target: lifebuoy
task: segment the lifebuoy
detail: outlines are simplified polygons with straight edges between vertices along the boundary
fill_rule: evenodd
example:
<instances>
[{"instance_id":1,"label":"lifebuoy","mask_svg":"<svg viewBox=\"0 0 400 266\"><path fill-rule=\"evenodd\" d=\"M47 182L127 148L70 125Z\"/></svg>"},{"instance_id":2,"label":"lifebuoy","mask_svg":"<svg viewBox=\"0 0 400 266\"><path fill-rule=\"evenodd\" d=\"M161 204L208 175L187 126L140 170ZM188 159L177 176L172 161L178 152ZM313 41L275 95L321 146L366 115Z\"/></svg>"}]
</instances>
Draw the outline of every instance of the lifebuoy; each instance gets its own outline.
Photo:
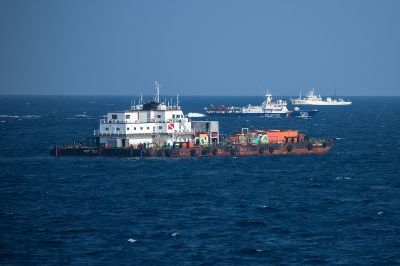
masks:
<instances>
[{"instance_id":1,"label":"lifebuoy","mask_svg":"<svg viewBox=\"0 0 400 266\"><path fill-rule=\"evenodd\" d=\"M308 146L307 146L309 151L311 151L313 148L313 144L311 143L309 143Z\"/></svg>"},{"instance_id":2,"label":"lifebuoy","mask_svg":"<svg viewBox=\"0 0 400 266\"><path fill-rule=\"evenodd\" d=\"M328 143L324 142L322 144L323 148L326 148L327 144Z\"/></svg>"},{"instance_id":3,"label":"lifebuoy","mask_svg":"<svg viewBox=\"0 0 400 266\"><path fill-rule=\"evenodd\" d=\"M207 149L203 149L202 151L202 155L206 156L207 154L208 156L208 150Z\"/></svg>"},{"instance_id":4,"label":"lifebuoy","mask_svg":"<svg viewBox=\"0 0 400 266\"><path fill-rule=\"evenodd\" d=\"M216 156L218 155L218 149L214 148L216 149L213 149L213 155Z\"/></svg>"},{"instance_id":5,"label":"lifebuoy","mask_svg":"<svg viewBox=\"0 0 400 266\"><path fill-rule=\"evenodd\" d=\"M158 153L159 158L160 157L164 156L163 150L162 152L161 149Z\"/></svg>"},{"instance_id":6,"label":"lifebuoy","mask_svg":"<svg viewBox=\"0 0 400 266\"><path fill-rule=\"evenodd\" d=\"M231 155L235 155L236 153L236 151L233 147L231 150Z\"/></svg>"},{"instance_id":7,"label":"lifebuoy","mask_svg":"<svg viewBox=\"0 0 400 266\"><path fill-rule=\"evenodd\" d=\"M259 148L259 153L262 154L264 153L264 148L262 147Z\"/></svg>"},{"instance_id":8,"label":"lifebuoy","mask_svg":"<svg viewBox=\"0 0 400 266\"><path fill-rule=\"evenodd\" d=\"M292 143L291 145L290 143L287 147L288 152L291 152L293 149Z\"/></svg>"},{"instance_id":9,"label":"lifebuoy","mask_svg":"<svg viewBox=\"0 0 400 266\"><path fill-rule=\"evenodd\" d=\"M169 148L166 152L167 157L168 156L171 156L172 154L171 148L170 150Z\"/></svg>"},{"instance_id":10,"label":"lifebuoy","mask_svg":"<svg viewBox=\"0 0 400 266\"><path fill-rule=\"evenodd\" d=\"M196 156L196 151L197 150L193 149L191 151L191 156Z\"/></svg>"},{"instance_id":11,"label":"lifebuoy","mask_svg":"<svg viewBox=\"0 0 400 266\"><path fill-rule=\"evenodd\" d=\"M272 153L274 152L274 147L273 146L269 146L269 152Z\"/></svg>"}]
</instances>

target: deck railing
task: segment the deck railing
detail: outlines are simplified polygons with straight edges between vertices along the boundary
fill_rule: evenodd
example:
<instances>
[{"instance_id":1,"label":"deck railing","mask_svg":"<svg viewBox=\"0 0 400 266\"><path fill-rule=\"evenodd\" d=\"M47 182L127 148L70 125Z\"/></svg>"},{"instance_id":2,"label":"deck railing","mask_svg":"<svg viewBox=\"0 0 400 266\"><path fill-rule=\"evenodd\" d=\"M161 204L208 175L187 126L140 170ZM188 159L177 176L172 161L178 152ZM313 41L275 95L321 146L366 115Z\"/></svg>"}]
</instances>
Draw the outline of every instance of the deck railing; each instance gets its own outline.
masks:
<instances>
[{"instance_id":1,"label":"deck railing","mask_svg":"<svg viewBox=\"0 0 400 266\"><path fill-rule=\"evenodd\" d=\"M177 122L181 123L188 122L188 119L186 118L165 119L161 120L162 119L152 118L151 119L147 119L133 120L125 121L113 119L112 120L102 119L100 120L100 124L131 124L150 123L177 123Z\"/></svg>"},{"instance_id":2,"label":"deck railing","mask_svg":"<svg viewBox=\"0 0 400 266\"><path fill-rule=\"evenodd\" d=\"M182 130L174 130L174 132L168 132L156 130L155 132L148 132L150 131L144 132L140 132L136 131L134 132L126 132L118 131L104 130L102 131L98 130L94 130L93 136L107 135L111 136L112 135L125 135L129 136L136 135L145 135L164 134L169 134L167 135L174 134L179 135L190 134L194 134L194 131L192 130L184 129Z\"/></svg>"}]
</instances>

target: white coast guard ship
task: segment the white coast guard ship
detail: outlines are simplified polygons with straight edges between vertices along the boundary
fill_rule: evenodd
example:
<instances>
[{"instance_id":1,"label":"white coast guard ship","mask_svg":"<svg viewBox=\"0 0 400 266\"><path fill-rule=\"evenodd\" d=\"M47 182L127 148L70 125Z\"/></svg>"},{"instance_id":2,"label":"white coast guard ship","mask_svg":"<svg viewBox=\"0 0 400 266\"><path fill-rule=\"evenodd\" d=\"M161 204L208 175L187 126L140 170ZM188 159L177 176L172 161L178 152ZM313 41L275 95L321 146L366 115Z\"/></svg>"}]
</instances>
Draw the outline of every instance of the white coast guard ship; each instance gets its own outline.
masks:
<instances>
[{"instance_id":1,"label":"white coast guard ship","mask_svg":"<svg viewBox=\"0 0 400 266\"><path fill-rule=\"evenodd\" d=\"M272 96L267 90L265 95L265 99L260 106L254 106L249 104L249 105L241 107L233 107L235 106L227 107L223 106L217 107L211 104L211 109L204 108L207 115L228 116L254 116L277 117L285 117L289 116L289 111L287 108L287 102L282 100L273 100Z\"/></svg>"},{"instance_id":2,"label":"white coast guard ship","mask_svg":"<svg viewBox=\"0 0 400 266\"><path fill-rule=\"evenodd\" d=\"M109 112L106 118L100 120L100 125L99 130L94 130L94 135L98 140L99 144L108 147L127 147L132 146L136 148L142 146L149 148L153 148L170 147L175 144L192 142L196 143L205 144L209 143L218 144L219 140L218 121L209 121L205 122L197 121L190 122L184 115L179 104L179 99L177 95L176 104L169 103L167 104L160 102L160 97L159 90L161 86L159 83L155 82L156 95L153 100L143 104L143 99L141 98L138 104L133 105L130 110L124 111Z\"/></svg>"},{"instance_id":3,"label":"white coast guard ship","mask_svg":"<svg viewBox=\"0 0 400 266\"><path fill-rule=\"evenodd\" d=\"M337 99L333 99L329 97L325 100L324 101L320 95L318 95L318 96L314 94L314 88L303 98L301 96L301 91L298 99L290 99L292 103L292 105L350 105L353 103L349 101L345 101L341 98Z\"/></svg>"}]
</instances>

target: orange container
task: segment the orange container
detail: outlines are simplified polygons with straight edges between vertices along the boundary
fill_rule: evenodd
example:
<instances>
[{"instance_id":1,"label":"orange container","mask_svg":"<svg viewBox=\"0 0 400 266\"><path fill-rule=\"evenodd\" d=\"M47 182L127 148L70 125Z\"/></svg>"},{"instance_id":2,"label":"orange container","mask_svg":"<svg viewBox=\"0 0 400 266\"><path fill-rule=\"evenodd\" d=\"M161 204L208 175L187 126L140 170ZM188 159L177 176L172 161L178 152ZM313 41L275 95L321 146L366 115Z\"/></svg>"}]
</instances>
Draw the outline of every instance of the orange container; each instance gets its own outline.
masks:
<instances>
[{"instance_id":1,"label":"orange container","mask_svg":"<svg viewBox=\"0 0 400 266\"><path fill-rule=\"evenodd\" d=\"M205 139L207 138L207 134L201 133L203 134L199 134L199 137Z\"/></svg>"}]
</instances>

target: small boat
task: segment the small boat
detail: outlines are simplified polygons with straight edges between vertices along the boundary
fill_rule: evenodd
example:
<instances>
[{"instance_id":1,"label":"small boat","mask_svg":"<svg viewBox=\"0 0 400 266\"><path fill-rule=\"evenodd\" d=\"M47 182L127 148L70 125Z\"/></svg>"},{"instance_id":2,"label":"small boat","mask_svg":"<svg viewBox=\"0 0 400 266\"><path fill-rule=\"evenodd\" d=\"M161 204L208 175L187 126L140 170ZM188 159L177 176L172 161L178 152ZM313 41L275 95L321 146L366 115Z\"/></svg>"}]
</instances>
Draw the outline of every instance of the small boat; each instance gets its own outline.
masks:
<instances>
[{"instance_id":1,"label":"small boat","mask_svg":"<svg viewBox=\"0 0 400 266\"><path fill-rule=\"evenodd\" d=\"M298 117L307 118L312 117L319 111L316 109L300 109L299 107L295 107L293 111L289 111L289 117Z\"/></svg>"},{"instance_id":2,"label":"small boat","mask_svg":"<svg viewBox=\"0 0 400 266\"><path fill-rule=\"evenodd\" d=\"M341 105L350 105L353 103L349 101L345 101L341 98L335 99L330 98L332 97L327 97L324 101L320 95L318 95L318 96L314 94L314 87L303 99L301 96L301 91L299 98L295 99L290 99L292 103L292 105L318 105L322 106Z\"/></svg>"},{"instance_id":3,"label":"small boat","mask_svg":"<svg viewBox=\"0 0 400 266\"><path fill-rule=\"evenodd\" d=\"M105 118L100 120L99 129L94 131L92 136L86 139L72 141L72 145L67 144L54 146L50 151L52 156L117 157L185 157L212 156L238 156L261 155L318 154L322 154L328 151L332 146L333 140L329 138L311 138L295 130L281 130L277 129L269 130L251 130L244 128L228 137L224 134L220 134L218 121L190 121L188 117L184 115L177 98L176 104L160 102L159 89L161 85L156 82L156 95L153 101L144 103L141 97L138 105L134 104L129 110L109 112Z\"/></svg>"}]
</instances>

